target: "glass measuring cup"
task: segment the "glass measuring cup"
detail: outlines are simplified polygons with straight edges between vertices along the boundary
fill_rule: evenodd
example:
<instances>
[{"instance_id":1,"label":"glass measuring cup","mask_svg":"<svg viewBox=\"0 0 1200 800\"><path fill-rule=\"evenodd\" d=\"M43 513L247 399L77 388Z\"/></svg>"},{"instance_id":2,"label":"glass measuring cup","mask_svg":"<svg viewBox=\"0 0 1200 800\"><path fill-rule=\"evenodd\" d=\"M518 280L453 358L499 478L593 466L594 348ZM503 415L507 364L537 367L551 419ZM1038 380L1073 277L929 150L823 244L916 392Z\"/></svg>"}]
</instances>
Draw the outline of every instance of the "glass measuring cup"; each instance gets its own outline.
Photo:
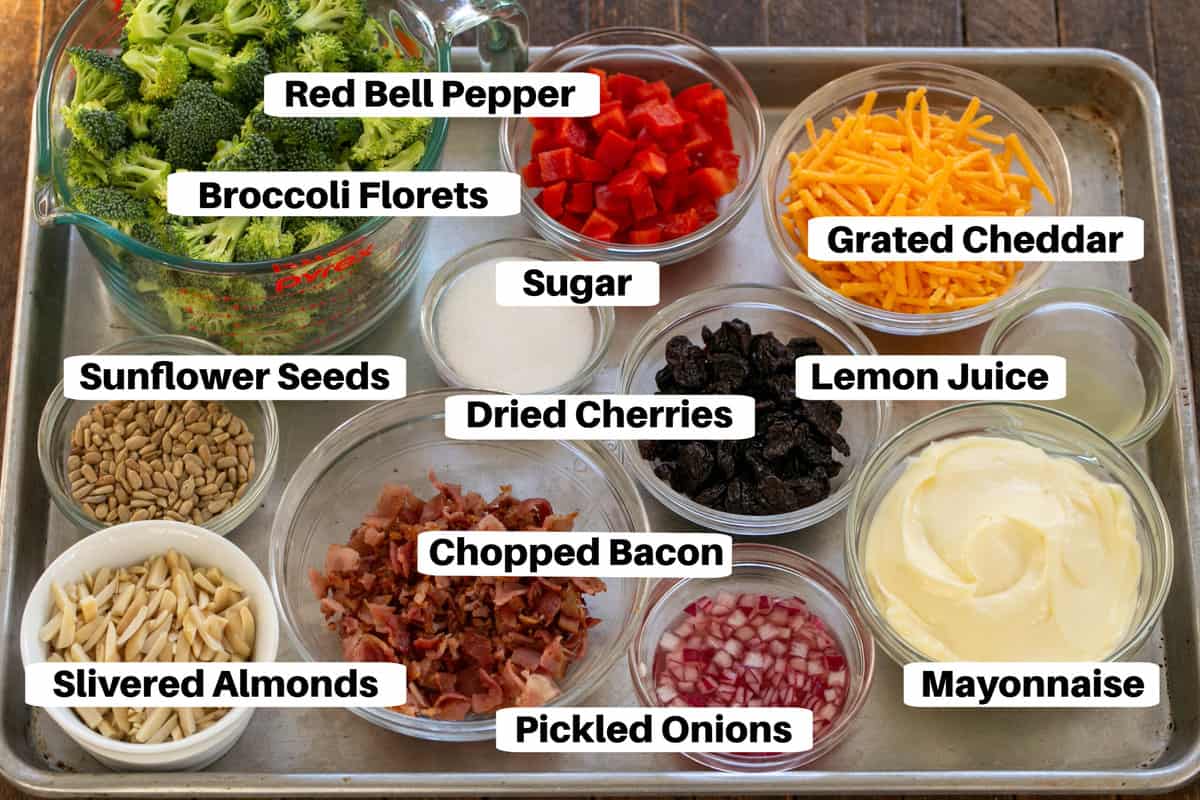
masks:
<instances>
[{"instance_id":1,"label":"glass measuring cup","mask_svg":"<svg viewBox=\"0 0 1200 800\"><path fill-rule=\"evenodd\" d=\"M136 239L75 207L66 180L66 148L71 140L60 111L72 94L74 73L66 53L72 45L115 50L121 31L120 0L84 0L68 18L52 44L39 82L34 121L38 181L33 210L40 225L76 225L83 242L99 264L102 280L119 308L143 332L192 334L241 353L310 353L343 350L374 328L395 306L414 282L428 226L427 218L377 217L368 219L344 237L326 246L278 260L234 263L200 261L173 254ZM522 7L511 0L366 0L367 9L405 50L421 57L429 71L450 72L451 40L460 33L476 28L481 64L486 71L520 71L527 65L528 24ZM435 119L418 170L438 170L447 133L447 119Z\"/></svg>"}]
</instances>

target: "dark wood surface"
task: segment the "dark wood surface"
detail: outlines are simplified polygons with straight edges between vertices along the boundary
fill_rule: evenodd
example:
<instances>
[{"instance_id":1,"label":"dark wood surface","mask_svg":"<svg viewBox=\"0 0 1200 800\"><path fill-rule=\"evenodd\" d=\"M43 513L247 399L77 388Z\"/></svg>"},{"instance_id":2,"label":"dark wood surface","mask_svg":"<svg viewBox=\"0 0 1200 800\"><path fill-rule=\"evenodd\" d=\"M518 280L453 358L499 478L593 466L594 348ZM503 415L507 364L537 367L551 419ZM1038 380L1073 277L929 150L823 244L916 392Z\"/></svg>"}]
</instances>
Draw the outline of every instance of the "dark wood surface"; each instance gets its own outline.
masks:
<instances>
[{"instance_id":1,"label":"dark wood surface","mask_svg":"<svg viewBox=\"0 0 1200 800\"><path fill-rule=\"evenodd\" d=\"M582 30L613 25L649 25L681 30L714 45L1031 46L1083 46L1110 49L1132 58L1156 80L1164 101L1176 215L1190 333L1193 376L1200 356L1200 65L1195 36L1200 27L1200 0L523 0L533 21L532 43L550 45ZM24 196L31 104L42 55L76 0L0 0L0 157L0 330L11 330L20 239L27 200ZM0 347L0 404L7 394L8 346ZM1200 794L1192 788L1170 796L1195 800ZM21 796L0 784L0 800Z\"/></svg>"}]
</instances>

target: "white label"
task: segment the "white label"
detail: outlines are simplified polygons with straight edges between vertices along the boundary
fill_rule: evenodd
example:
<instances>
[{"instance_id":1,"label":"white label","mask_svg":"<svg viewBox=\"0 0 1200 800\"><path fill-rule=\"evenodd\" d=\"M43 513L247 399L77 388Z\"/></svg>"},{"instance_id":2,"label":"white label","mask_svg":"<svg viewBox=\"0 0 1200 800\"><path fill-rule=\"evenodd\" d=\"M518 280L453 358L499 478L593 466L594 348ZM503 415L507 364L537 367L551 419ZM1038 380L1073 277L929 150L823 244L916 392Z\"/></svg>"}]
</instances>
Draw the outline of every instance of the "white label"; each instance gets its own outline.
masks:
<instances>
[{"instance_id":1,"label":"white label","mask_svg":"<svg viewBox=\"0 0 1200 800\"><path fill-rule=\"evenodd\" d=\"M453 395L445 401L445 433L448 438L471 440L631 440L646 439L669 440L727 440L751 438L755 431L755 398L742 395Z\"/></svg>"},{"instance_id":2,"label":"white label","mask_svg":"<svg viewBox=\"0 0 1200 800\"><path fill-rule=\"evenodd\" d=\"M498 217L520 214L520 175L502 171L413 171L409 172L323 171L304 172L180 171L168 176L168 212L173 215L214 217L273 216L310 216L333 217L357 216L428 217L447 216Z\"/></svg>"},{"instance_id":3,"label":"white label","mask_svg":"<svg viewBox=\"0 0 1200 800\"><path fill-rule=\"evenodd\" d=\"M808 256L814 260L847 262L860 261L1024 261L1052 259L1056 261L1134 261L1143 258L1144 228L1143 219L1123 216L1088 217L1080 216L1061 217L1041 216L1006 217L904 217L828 216L811 219L808 223Z\"/></svg>"},{"instance_id":4,"label":"white label","mask_svg":"<svg viewBox=\"0 0 1200 800\"><path fill-rule=\"evenodd\" d=\"M496 300L500 306L563 306L584 305L607 306L657 306L660 299L660 266L654 262L603 262L513 260L499 262L496 266Z\"/></svg>"},{"instance_id":5,"label":"white label","mask_svg":"<svg viewBox=\"0 0 1200 800\"><path fill-rule=\"evenodd\" d=\"M326 707L391 707L406 703L406 670L402 664L380 662L166 663L155 662L117 663L77 663L43 662L25 666L25 702L31 706L104 708L116 705L188 707L268 707L291 708Z\"/></svg>"},{"instance_id":6,"label":"white label","mask_svg":"<svg viewBox=\"0 0 1200 800\"><path fill-rule=\"evenodd\" d=\"M924 356L809 356L796 359L796 393L798 397L811 400L874 400L878 399L939 400L1052 400L1066 397L1066 360L1060 356L1038 355L978 356L928 355Z\"/></svg>"},{"instance_id":7,"label":"white label","mask_svg":"<svg viewBox=\"0 0 1200 800\"><path fill-rule=\"evenodd\" d=\"M425 575L521 577L540 575L555 577L682 577L717 578L730 576L732 567L732 539L728 534L693 533L508 532L501 537L490 531L426 531L418 537L418 571Z\"/></svg>"},{"instance_id":8,"label":"white label","mask_svg":"<svg viewBox=\"0 0 1200 800\"><path fill-rule=\"evenodd\" d=\"M134 400L379 400L404 398L406 391L406 363L403 357L372 355L281 356L229 355L98 355L72 356L64 359L64 394L71 400L109 400L115 398Z\"/></svg>"},{"instance_id":9,"label":"white label","mask_svg":"<svg viewBox=\"0 0 1200 800\"><path fill-rule=\"evenodd\" d=\"M512 117L538 116L567 117L590 117L599 113L600 99L599 76L586 72L538 73L414 73L276 73L266 76L264 84L264 110L268 115L286 117Z\"/></svg>"},{"instance_id":10,"label":"white label","mask_svg":"<svg viewBox=\"0 0 1200 800\"><path fill-rule=\"evenodd\" d=\"M981 707L1000 707L1081 708L1110 707L1125 708L1157 706L1160 701L1160 667L1151 663L1109 662L937 662L906 664L903 669L903 703L912 707L976 708Z\"/></svg>"},{"instance_id":11,"label":"white label","mask_svg":"<svg viewBox=\"0 0 1200 800\"><path fill-rule=\"evenodd\" d=\"M564 707L560 708L506 708L496 712L496 745L498 750L508 752L632 752L649 753L672 752L798 752L812 749L812 712L801 708L699 708Z\"/></svg>"}]
</instances>

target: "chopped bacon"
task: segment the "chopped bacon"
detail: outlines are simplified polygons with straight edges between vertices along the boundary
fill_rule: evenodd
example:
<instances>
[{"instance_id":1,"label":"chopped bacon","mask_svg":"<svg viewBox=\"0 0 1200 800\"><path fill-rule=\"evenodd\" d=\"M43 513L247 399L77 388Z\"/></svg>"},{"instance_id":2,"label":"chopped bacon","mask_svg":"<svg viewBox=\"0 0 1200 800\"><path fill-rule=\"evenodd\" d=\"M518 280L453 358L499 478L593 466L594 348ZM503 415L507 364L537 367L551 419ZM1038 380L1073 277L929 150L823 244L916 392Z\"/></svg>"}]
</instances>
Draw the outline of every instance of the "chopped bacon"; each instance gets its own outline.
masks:
<instances>
[{"instance_id":1,"label":"chopped bacon","mask_svg":"<svg viewBox=\"0 0 1200 800\"><path fill-rule=\"evenodd\" d=\"M555 514L549 502L541 498L515 499L506 485L491 502L454 484L441 482L430 472L437 494L423 501L406 486L385 486L376 508L352 534L347 545L331 545L326 555L325 572L310 571L310 582L328 626L342 638L343 658L352 661L387 661L406 664L409 680L408 703L397 711L455 721L509 706L541 705L560 694L557 682L586 651L587 629L599 621L588 616L584 595L605 591L604 582L593 578L515 578L426 576L416 571L418 534L432 530L571 530L576 514Z\"/></svg>"}]
</instances>

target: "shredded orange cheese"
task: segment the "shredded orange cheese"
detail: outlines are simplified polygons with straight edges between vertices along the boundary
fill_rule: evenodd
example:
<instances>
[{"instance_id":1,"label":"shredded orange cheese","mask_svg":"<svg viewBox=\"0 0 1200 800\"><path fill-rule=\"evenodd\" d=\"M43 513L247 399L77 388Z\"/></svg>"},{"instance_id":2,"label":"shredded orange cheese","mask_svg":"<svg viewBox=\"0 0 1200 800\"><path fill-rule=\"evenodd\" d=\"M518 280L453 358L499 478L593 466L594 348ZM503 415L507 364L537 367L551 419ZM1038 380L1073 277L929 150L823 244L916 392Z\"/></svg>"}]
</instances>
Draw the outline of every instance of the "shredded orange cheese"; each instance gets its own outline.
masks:
<instances>
[{"instance_id":1,"label":"shredded orange cheese","mask_svg":"<svg viewBox=\"0 0 1200 800\"><path fill-rule=\"evenodd\" d=\"M994 117L978 114L981 102L974 97L958 119L930 111L924 87L908 93L903 107L890 114L873 111L878 93L870 92L856 111L833 119L832 127L818 133L810 118L805 124L810 146L803 152L788 154L790 171L787 189L779 198L785 207L780 219L800 249L795 258L832 289L859 302L887 310L911 313L943 312L977 306L995 299L1008 289L1022 266L1022 262L817 262L807 257L807 222L817 216L1020 216L1031 212L1035 189L1053 206L1052 193L1015 135L999 136L984 130Z\"/></svg>"}]
</instances>

